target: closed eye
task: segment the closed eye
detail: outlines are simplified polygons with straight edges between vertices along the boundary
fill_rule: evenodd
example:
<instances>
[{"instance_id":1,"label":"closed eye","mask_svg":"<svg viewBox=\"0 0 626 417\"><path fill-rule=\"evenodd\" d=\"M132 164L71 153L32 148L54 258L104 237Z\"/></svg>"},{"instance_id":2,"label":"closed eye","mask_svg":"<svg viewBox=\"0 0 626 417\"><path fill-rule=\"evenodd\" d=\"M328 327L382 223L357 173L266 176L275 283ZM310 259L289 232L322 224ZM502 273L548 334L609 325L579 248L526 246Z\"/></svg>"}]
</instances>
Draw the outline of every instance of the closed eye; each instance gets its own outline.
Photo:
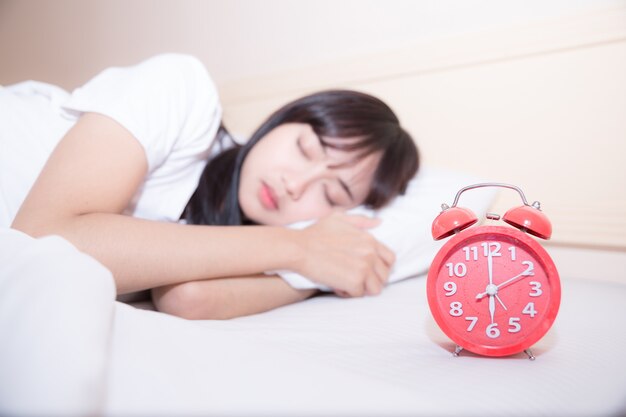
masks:
<instances>
[{"instance_id":1,"label":"closed eye","mask_svg":"<svg viewBox=\"0 0 626 417\"><path fill-rule=\"evenodd\" d=\"M302 137L299 137L297 140L297 146L301 154L307 159L311 159L310 155L307 152L302 143Z\"/></svg>"}]
</instances>

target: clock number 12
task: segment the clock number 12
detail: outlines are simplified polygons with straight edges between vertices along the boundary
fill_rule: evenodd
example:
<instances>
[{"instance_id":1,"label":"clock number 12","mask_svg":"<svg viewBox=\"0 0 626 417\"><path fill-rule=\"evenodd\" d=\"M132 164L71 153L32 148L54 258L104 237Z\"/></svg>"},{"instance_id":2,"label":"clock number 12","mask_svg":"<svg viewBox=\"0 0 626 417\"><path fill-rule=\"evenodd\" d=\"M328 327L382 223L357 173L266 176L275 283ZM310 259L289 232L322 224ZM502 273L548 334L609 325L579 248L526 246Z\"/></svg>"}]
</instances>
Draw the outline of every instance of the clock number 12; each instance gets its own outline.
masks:
<instances>
[{"instance_id":1,"label":"clock number 12","mask_svg":"<svg viewBox=\"0 0 626 417\"><path fill-rule=\"evenodd\" d=\"M500 252L501 248L501 244L498 242L485 242L480 244L483 248L483 256L488 257L491 251L491 255L496 257L503 256ZM477 246L469 246L461 248L465 255L465 261L477 261L479 252ZM516 261L516 246L511 246L506 249L510 252L510 258L512 261Z\"/></svg>"}]
</instances>

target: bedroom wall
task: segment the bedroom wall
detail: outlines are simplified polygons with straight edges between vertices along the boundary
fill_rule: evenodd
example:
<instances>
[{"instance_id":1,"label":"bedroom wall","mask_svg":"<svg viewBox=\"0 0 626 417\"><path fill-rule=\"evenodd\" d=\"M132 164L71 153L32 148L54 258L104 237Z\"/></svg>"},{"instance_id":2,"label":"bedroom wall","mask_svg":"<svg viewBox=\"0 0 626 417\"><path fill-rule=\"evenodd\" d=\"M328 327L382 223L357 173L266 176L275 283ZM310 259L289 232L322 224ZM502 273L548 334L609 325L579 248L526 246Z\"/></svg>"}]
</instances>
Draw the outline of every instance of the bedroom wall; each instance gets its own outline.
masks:
<instances>
[{"instance_id":1,"label":"bedroom wall","mask_svg":"<svg viewBox=\"0 0 626 417\"><path fill-rule=\"evenodd\" d=\"M195 54L203 60L218 83L225 108L225 119L233 131L246 136L270 110L294 97L320 88L341 87L356 88L375 93L391 103L420 145L426 165L466 171L487 179L514 183L522 186L530 200L540 200L555 225L553 244L626 250L626 167L623 162L626 145L626 1L606 0L451 1L367 0L301 2L284 0L250 1L200 1L114 0L104 1L58 0L52 3L33 0L0 0L0 85L31 78L56 83L70 90L107 65L128 65L158 52L175 51ZM499 212L515 203L514 196L503 192L495 208Z\"/></svg>"},{"instance_id":2,"label":"bedroom wall","mask_svg":"<svg viewBox=\"0 0 626 417\"><path fill-rule=\"evenodd\" d=\"M289 99L321 88L346 87L364 90L383 97L392 104L422 149L425 164L472 173L488 180L517 184L523 188L529 200L539 200L555 226L552 244L626 250L626 168L623 162L626 146L626 9L621 7L543 20L425 42L387 52L336 61L333 65L318 65L305 69L222 84L222 93L227 105L226 118L236 130L247 132L260 122L262 115ZM493 210L501 214L520 200L515 193L502 193Z\"/></svg>"},{"instance_id":3,"label":"bedroom wall","mask_svg":"<svg viewBox=\"0 0 626 417\"><path fill-rule=\"evenodd\" d=\"M52 82L67 88L75 87L106 66L130 64L156 53L167 51L187 52L198 56L207 66L218 83L284 71L411 45L415 43L488 30L543 19L569 15L588 10L626 4L624 0L320 0L314 2L301 0L56 0L0 0L0 83L5 84L31 78Z\"/></svg>"}]
</instances>

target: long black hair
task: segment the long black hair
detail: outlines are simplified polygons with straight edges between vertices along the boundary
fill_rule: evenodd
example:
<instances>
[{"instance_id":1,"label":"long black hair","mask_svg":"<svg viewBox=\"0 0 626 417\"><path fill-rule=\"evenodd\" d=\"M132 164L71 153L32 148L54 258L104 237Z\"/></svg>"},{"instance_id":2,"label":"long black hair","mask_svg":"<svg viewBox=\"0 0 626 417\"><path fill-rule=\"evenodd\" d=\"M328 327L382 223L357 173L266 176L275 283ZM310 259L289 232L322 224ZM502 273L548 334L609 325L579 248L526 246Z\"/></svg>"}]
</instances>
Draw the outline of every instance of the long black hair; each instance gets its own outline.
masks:
<instances>
[{"instance_id":1,"label":"long black hair","mask_svg":"<svg viewBox=\"0 0 626 417\"><path fill-rule=\"evenodd\" d=\"M287 123L308 123L319 137L342 138L353 139L346 141L324 141L326 146L348 151L357 151L357 159L379 151L383 154L375 172L369 192L364 202L366 206L375 209L381 208L396 196L404 193L408 183L419 168L419 153L413 139L401 126L394 112L380 99L364 93L347 90L329 90L309 95L289 103L272 114L255 132L245 145L237 145L222 152L208 162L200 178L198 186L188 203L181 217L189 224L228 225L238 225L250 223L239 208L238 193L241 167L246 156L253 146L275 127ZM217 140L222 140L229 134L222 124L217 134Z\"/></svg>"}]
</instances>

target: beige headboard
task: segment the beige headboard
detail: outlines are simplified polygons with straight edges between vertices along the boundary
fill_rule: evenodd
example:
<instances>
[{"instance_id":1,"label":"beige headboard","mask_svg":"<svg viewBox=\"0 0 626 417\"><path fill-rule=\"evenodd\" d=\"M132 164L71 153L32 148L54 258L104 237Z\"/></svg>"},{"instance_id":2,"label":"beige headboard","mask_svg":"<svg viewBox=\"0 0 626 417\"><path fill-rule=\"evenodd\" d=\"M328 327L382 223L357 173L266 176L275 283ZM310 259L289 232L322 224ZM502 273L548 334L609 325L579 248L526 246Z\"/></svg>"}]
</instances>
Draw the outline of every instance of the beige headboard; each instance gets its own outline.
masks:
<instances>
[{"instance_id":1,"label":"beige headboard","mask_svg":"<svg viewBox=\"0 0 626 417\"><path fill-rule=\"evenodd\" d=\"M553 222L554 232L552 241L556 244L626 250L626 8L612 8L582 15L564 17L535 24L431 41L383 54L373 55L219 85L225 108L225 120L233 132L247 135L275 108L303 94L326 88L353 88L378 95L393 107L420 147L425 165L464 171L488 180L511 183L521 186L530 201L539 200L544 211ZM501 192L494 210L500 213L520 201L516 193Z\"/></svg>"}]
</instances>

